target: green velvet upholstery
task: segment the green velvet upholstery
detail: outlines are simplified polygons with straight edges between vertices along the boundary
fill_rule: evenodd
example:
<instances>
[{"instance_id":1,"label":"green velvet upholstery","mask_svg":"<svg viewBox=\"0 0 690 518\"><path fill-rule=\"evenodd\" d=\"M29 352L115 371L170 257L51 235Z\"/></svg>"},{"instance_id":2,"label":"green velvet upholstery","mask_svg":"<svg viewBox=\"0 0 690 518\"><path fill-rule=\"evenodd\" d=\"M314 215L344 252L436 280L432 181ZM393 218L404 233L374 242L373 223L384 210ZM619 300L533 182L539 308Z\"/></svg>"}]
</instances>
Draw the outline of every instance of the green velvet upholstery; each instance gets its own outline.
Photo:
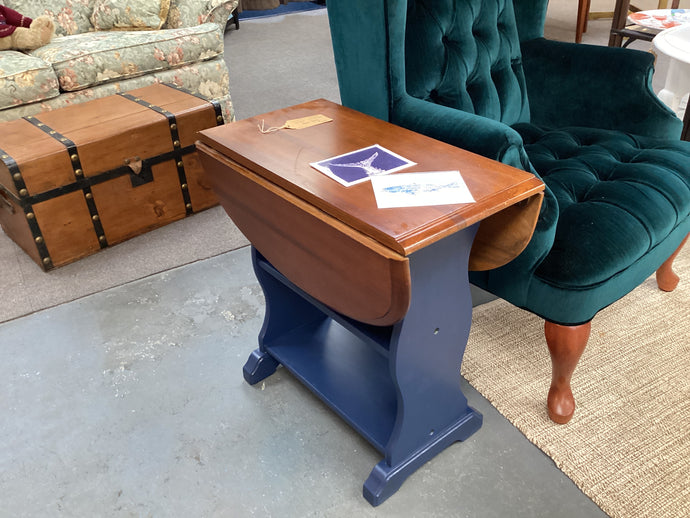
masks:
<instances>
[{"instance_id":1,"label":"green velvet upholstery","mask_svg":"<svg viewBox=\"0 0 690 518\"><path fill-rule=\"evenodd\" d=\"M405 73L407 93L415 98L482 116L508 125L529 121L529 107L522 65L519 38L515 23L511 0L484 2L480 0L461 2L453 0L435 0L433 9L428 8L425 2L410 2L407 13L407 30L415 36L405 40Z\"/></svg>"},{"instance_id":2,"label":"green velvet upholstery","mask_svg":"<svg viewBox=\"0 0 690 518\"><path fill-rule=\"evenodd\" d=\"M567 126L608 129L661 138L678 139L683 123L660 101L651 88L654 58L651 53L625 49L551 41L540 38L522 43L523 66L526 74L531 111L531 122L542 127L557 128Z\"/></svg>"},{"instance_id":3,"label":"green velvet upholstery","mask_svg":"<svg viewBox=\"0 0 690 518\"><path fill-rule=\"evenodd\" d=\"M601 309L622 297L646 279L675 251L690 230L690 143L679 140L682 124L651 90L653 59L650 54L627 49L599 47L549 41L542 37L548 0L328 0L328 9L342 104L494 159L536 173L548 185L540 217L532 240L524 252L507 266L487 272L473 272L470 279L477 285L552 322L571 326L589 321Z\"/></svg>"},{"instance_id":4,"label":"green velvet upholstery","mask_svg":"<svg viewBox=\"0 0 690 518\"><path fill-rule=\"evenodd\" d=\"M520 124L513 127L521 134L531 162L555 197L558 207L556 230L547 255L536 259L528 257L534 243L517 260L505 267L489 272L473 274L475 283L510 301L555 323L576 324L587 322L602 308L614 302L640 284L673 253L690 230L690 143L639 136L605 130L579 127L545 130L532 124Z\"/></svg>"}]
</instances>

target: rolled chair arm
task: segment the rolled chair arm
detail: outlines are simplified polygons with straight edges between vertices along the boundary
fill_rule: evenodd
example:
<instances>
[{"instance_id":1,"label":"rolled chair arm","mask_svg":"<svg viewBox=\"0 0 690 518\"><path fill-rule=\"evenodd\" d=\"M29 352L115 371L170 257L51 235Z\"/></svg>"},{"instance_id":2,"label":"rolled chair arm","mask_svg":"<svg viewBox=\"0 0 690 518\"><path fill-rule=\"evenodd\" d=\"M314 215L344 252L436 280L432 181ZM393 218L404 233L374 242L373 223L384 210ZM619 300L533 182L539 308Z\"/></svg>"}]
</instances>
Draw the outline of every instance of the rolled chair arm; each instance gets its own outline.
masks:
<instances>
[{"instance_id":1,"label":"rolled chair arm","mask_svg":"<svg viewBox=\"0 0 690 518\"><path fill-rule=\"evenodd\" d=\"M529 244L518 257L504 266L493 270L474 272L470 272L470 282L500 297L510 301L518 307L526 307L529 294L530 285L536 270L546 257L553 246L558 219L558 202L550 189L546 186L544 199L537 224Z\"/></svg>"},{"instance_id":2,"label":"rolled chair arm","mask_svg":"<svg viewBox=\"0 0 690 518\"><path fill-rule=\"evenodd\" d=\"M391 122L455 146L518 168L530 171L529 160L525 152L522 139L518 133L505 124L491 119L405 95L402 99L395 103L390 116Z\"/></svg>"},{"instance_id":3,"label":"rolled chair arm","mask_svg":"<svg viewBox=\"0 0 690 518\"><path fill-rule=\"evenodd\" d=\"M682 124L672 111L658 99L651 86L654 67L654 56L650 53L628 49L595 46L553 41L539 38L524 42L522 46L523 64L529 96L532 123L545 128L553 128L574 126L621 130L634 134L664 138L679 139Z\"/></svg>"},{"instance_id":4,"label":"rolled chair arm","mask_svg":"<svg viewBox=\"0 0 690 518\"><path fill-rule=\"evenodd\" d=\"M505 124L484 117L407 96L396 103L391 113L391 121L402 126L461 148L521 169L531 172L539 177L527 158L521 136ZM502 268L504 273L512 267L530 271L535 270L552 247L558 218L558 201L547 186L544 199L534 235L527 247L517 259ZM487 273L476 277L477 282L481 278L487 279Z\"/></svg>"}]
</instances>

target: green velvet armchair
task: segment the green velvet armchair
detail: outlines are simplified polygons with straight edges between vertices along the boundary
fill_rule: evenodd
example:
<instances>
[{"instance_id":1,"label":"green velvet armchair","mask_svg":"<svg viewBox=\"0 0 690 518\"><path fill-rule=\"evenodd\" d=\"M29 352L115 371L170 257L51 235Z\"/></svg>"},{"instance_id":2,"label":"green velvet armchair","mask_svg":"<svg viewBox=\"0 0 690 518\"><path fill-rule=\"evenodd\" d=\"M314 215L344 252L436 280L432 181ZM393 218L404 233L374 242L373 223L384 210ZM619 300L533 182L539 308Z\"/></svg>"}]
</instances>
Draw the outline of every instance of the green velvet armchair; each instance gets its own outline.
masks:
<instances>
[{"instance_id":1,"label":"green velvet armchair","mask_svg":"<svg viewBox=\"0 0 690 518\"><path fill-rule=\"evenodd\" d=\"M587 341L596 312L622 298L656 271L660 288L669 291L679 282L670 265L690 233L690 142L679 141L682 123L652 92L653 55L639 51L550 41L542 38L548 0L328 0L328 9L341 98L345 105L493 159L533 172L548 186L533 239L521 255L506 266L490 271L469 273L472 283L545 319L545 339L552 358L552 381L548 396L548 415L558 423L568 422L576 408L569 381Z\"/></svg>"}]
</instances>

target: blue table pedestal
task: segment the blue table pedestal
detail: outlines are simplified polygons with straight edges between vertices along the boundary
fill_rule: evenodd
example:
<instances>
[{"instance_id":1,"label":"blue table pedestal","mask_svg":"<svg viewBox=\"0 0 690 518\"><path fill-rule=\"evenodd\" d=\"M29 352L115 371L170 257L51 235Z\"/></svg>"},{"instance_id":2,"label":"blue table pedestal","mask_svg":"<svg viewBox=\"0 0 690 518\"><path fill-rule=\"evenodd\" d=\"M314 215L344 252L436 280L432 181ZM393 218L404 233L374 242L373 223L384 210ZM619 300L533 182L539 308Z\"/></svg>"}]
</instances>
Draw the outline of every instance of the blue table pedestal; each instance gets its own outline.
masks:
<instances>
[{"instance_id":1,"label":"blue table pedestal","mask_svg":"<svg viewBox=\"0 0 690 518\"><path fill-rule=\"evenodd\" d=\"M469 255L477 224L451 235L409 255L411 302L405 318L391 326L374 326L355 321L328 308L293 284L254 249L252 253L254 269L265 295L266 315L259 337L259 348L252 353L244 367L244 377L248 383L255 384L273 373L279 365L283 365L379 450L384 458L374 467L363 487L364 497L374 506L379 505L398 490L409 475L452 443L465 440L482 426L482 415L467 405L467 400L460 387L460 368L471 325L472 306L467 271Z\"/></svg>"}]
</instances>

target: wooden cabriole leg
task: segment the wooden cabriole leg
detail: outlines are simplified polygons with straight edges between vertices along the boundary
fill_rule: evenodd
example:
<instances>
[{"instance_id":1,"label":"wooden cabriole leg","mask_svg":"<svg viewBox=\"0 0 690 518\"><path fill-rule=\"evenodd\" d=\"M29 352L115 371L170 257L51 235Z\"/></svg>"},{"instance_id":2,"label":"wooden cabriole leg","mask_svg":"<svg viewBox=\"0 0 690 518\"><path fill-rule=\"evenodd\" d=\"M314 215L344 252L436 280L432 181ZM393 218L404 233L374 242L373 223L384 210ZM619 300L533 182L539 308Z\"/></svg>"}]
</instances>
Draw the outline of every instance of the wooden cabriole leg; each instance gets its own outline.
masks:
<instances>
[{"instance_id":1,"label":"wooden cabriole leg","mask_svg":"<svg viewBox=\"0 0 690 518\"><path fill-rule=\"evenodd\" d=\"M688 240L689 234L681 243L677 250L660 266L656 273L657 286L663 291L669 292L674 290L679 282L679 278L672 268L674 260Z\"/></svg>"},{"instance_id":2,"label":"wooden cabriole leg","mask_svg":"<svg viewBox=\"0 0 690 518\"><path fill-rule=\"evenodd\" d=\"M565 326L545 321L545 335L552 362L552 381L548 396L548 412L550 419L559 424L565 424L572 418L575 408L575 403L570 384L572 375L585 348L591 331L591 321L581 325L573 326Z\"/></svg>"}]
</instances>

